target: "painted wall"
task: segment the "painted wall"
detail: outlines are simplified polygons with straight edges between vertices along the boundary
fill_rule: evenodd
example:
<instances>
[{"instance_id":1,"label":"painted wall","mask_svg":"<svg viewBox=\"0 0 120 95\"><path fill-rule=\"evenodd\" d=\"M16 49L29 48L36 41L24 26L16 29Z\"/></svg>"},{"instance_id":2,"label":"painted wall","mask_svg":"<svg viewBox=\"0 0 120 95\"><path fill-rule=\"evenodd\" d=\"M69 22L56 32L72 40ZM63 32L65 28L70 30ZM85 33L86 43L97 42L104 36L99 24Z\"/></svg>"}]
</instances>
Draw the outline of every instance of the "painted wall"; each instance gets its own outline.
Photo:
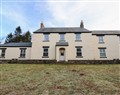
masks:
<instances>
[{"instance_id":1,"label":"painted wall","mask_svg":"<svg viewBox=\"0 0 120 95\"><path fill-rule=\"evenodd\" d=\"M67 54L66 60L103 60L114 59L118 59L119 57L120 49L118 36L116 35L105 35L104 37L104 41L105 43L104 44L100 44L98 41L98 36L94 35L91 34L93 33L81 33L81 40L83 41L77 42L75 40L75 34L73 33L66 33L65 36L65 41L69 43L69 45L70 46L65 46L65 48L67 47L66 56ZM59 56L55 54L58 54L59 48L58 49L54 48L56 47L56 42L59 42L59 37L60 39L59 33L51 33L49 36L49 42L45 42L43 41L44 37L44 35L40 33L41 34L36 33L38 34L33 34L33 39L32 43L33 41L31 52L31 58L34 59L44 59L42 60L57 59L58 61L59 57ZM98 47L106 47L106 52L107 58L100 58L99 50ZM76 50L75 46L82 46L82 52L83 58L76 58ZM43 46L49 46L49 58L42 58L43 54ZM55 53L56 52L58 53Z\"/></svg>"},{"instance_id":2,"label":"painted wall","mask_svg":"<svg viewBox=\"0 0 120 95\"><path fill-rule=\"evenodd\" d=\"M65 36L65 41L68 42L69 46L56 46L56 42L59 42L60 37L59 33L51 33L49 36L49 42L44 42L44 34L40 33L35 33L33 34L32 43L32 47L25 47L23 48L27 48L26 53L26 58L19 58L20 54L20 48L22 47L7 47L5 57L4 59L30 59L47 60L55 60L59 61L59 55L60 57L59 51L60 47L65 48L65 55L66 61L71 60L105 60L120 59L120 41L118 36L116 35L105 35L104 38L104 44L100 44L98 41L98 36L94 35L91 34L93 33L81 33L81 41L75 41L75 37L76 38L74 33L66 33ZM98 48L101 47L106 47L106 54L107 58L100 58L99 50ZM76 58L76 46L82 46L82 54L83 58ZM49 46L49 58L43 58L43 46ZM0 59L2 59L1 57Z\"/></svg>"},{"instance_id":3,"label":"painted wall","mask_svg":"<svg viewBox=\"0 0 120 95\"><path fill-rule=\"evenodd\" d=\"M3 59L31 59L31 48L29 47L23 47L23 48L26 48L26 57L24 58L19 58L20 56L20 48L22 48L22 47L8 47L7 48L5 54L5 58L0 58L0 60ZM6 47L2 47L2 48L6 48Z\"/></svg>"},{"instance_id":4,"label":"painted wall","mask_svg":"<svg viewBox=\"0 0 120 95\"><path fill-rule=\"evenodd\" d=\"M98 36L94 35L92 36L92 40L94 51L94 59L99 60L104 60L115 59L119 59L119 40L117 35L104 35L104 43L99 43L98 38ZM100 58L99 50L98 47L106 47L106 57L108 58Z\"/></svg>"},{"instance_id":5,"label":"painted wall","mask_svg":"<svg viewBox=\"0 0 120 95\"><path fill-rule=\"evenodd\" d=\"M59 34L55 34L57 33L53 34L50 34L49 37L49 42L45 42L43 41L44 37L44 35L42 34L33 34L32 46L31 53L31 58L34 59L39 59L46 60L53 59L51 60L55 59L55 45L57 41L58 43L59 39ZM49 58L42 58L43 56L43 46L49 46Z\"/></svg>"}]
</instances>

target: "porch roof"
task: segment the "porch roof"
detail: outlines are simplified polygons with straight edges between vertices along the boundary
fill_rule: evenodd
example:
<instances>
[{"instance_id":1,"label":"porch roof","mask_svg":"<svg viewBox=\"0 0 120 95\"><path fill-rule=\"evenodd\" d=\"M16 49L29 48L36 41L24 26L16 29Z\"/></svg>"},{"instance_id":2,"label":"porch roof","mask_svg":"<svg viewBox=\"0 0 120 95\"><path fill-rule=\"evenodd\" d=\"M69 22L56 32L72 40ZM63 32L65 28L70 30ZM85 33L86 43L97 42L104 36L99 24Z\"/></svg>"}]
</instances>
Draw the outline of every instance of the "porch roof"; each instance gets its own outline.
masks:
<instances>
[{"instance_id":1,"label":"porch roof","mask_svg":"<svg viewBox=\"0 0 120 95\"><path fill-rule=\"evenodd\" d=\"M63 41L59 42L56 42L56 46L68 46L69 45L68 42L63 42L65 41L61 42Z\"/></svg>"}]
</instances>

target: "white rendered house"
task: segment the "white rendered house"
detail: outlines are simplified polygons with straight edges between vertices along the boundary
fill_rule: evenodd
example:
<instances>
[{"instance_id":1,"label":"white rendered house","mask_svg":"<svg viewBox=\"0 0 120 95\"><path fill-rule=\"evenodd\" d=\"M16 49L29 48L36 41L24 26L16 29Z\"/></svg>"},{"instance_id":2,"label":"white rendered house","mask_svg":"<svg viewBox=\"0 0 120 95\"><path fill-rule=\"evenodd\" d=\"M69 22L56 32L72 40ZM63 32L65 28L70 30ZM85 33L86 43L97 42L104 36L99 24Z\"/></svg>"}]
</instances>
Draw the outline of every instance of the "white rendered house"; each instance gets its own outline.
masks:
<instances>
[{"instance_id":1,"label":"white rendered house","mask_svg":"<svg viewBox=\"0 0 120 95\"><path fill-rule=\"evenodd\" d=\"M80 27L67 27L61 28L48 28L44 27L43 23L41 23L40 29L36 30L33 34L32 42L25 42L27 43L22 42L18 43L14 43L0 44L0 60L9 60L13 59L24 60L55 60L59 61L78 60L108 60L119 59L120 61L120 31L116 31L111 30L107 31L103 30L104 31L99 30L95 31L91 31L84 28L83 22L81 22Z\"/></svg>"}]
</instances>

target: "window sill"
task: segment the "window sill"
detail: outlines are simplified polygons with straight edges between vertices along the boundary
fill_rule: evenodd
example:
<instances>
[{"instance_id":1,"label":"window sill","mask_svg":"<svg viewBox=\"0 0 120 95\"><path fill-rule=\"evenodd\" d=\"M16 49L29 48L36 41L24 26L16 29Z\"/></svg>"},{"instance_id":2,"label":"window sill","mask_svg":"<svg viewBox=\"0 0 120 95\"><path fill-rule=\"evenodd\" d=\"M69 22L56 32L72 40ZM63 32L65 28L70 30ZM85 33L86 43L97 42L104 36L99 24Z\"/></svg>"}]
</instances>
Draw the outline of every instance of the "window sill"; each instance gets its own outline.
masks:
<instances>
[{"instance_id":1,"label":"window sill","mask_svg":"<svg viewBox=\"0 0 120 95\"><path fill-rule=\"evenodd\" d=\"M49 56L42 56L42 58L49 58Z\"/></svg>"},{"instance_id":2,"label":"window sill","mask_svg":"<svg viewBox=\"0 0 120 95\"><path fill-rule=\"evenodd\" d=\"M99 44L104 44L106 42L99 42Z\"/></svg>"},{"instance_id":3,"label":"window sill","mask_svg":"<svg viewBox=\"0 0 120 95\"><path fill-rule=\"evenodd\" d=\"M6 58L4 57L0 57L1 58Z\"/></svg>"},{"instance_id":4,"label":"window sill","mask_svg":"<svg viewBox=\"0 0 120 95\"><path fill-rule=\"evenodd\" d=\"M59 40L59 42L65 42L65 40Z\"/></svg>"},{"instance_id":5,"label":"window sill","mask_svg":"<svg viewBox=\"0 0 120 95\"><path fill-rule=\"evenodd\" d=\"M18 57L21 58L26 58L24 57Z\"/></svg>"},{"instance_id":6,"label":"window sill","mask_svg":"<svg viewBox=\"0 0 120 95\"><path fill-rule=\"evenodd\" d=\"M83 56L76 56L76 58L83 58Z\"/></svg>"},{"instance_id":7,"label":"window sill","mask_svg":"<svg viewBox=\"0 0 120 95\"><path fill-rule=\"evenodd\" d=\"M108 58L106 57L99 57L102 58Z\"/></svg>"},{"instance_id":8,"label":"window sill","mask_svg":"<svg viewBox=\"0 0 120 95\"><path fill-rule=\"evenodd\" d=\"M43 42L49 42L49 40L43 40Z\"/></svg>"},{"instance_id":9,"label":"window sill","mask_svg":"<svg viewBox=\"0 0 120 95\"><path fill-rule=\"evenodd\" d=\"M75 40L75 42L82 42L82 40Z\"/></svg>"}]
</instances>

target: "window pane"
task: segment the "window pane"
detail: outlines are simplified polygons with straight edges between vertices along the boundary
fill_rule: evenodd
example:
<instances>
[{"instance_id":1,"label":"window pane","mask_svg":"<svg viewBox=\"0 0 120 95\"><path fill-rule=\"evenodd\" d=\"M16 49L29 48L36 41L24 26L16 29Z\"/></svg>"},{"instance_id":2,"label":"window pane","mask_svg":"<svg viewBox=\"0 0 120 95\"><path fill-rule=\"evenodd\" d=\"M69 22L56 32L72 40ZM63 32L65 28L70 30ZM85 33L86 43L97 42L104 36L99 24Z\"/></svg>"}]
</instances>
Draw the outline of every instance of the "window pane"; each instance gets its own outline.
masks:
<instances>
[{"instance_id":1,"label":"window pane","mask_svg":"<svg viewBox=\"0 0 120 95\"><path fill-rule=\"evenodd\" d=\"M0 57L5 57L5 53L6 49L0 49Z\"/></svg>"},{"instance_id":2,"label":"window pane","mask_svg":"<svg viewBox=\"0 0 120 95\"><path fill-rule=\"evenodd\" d=\"M64 40L64 34L60 34L60 40Z\"/></svg>"},{"instance_id":3,"label":"window pane","mask_svg":"<svg viewBox=\"0 0 120 95\"><path fill-rule=\"evenodd\" d=\"M49 40L49 34L44 34L44 40L47 41Z\"/></svg>"},{"instance_id":4,"label":"window pane","mask_svg":"<svg viewBox=\"0 0 120 95\"><path fill-rule=\"evenodd\" d=\"M48 56L48 48L43 48L43 56Z\"/></svg>"},{"instance_id":5,"label":"window pane","mask_svg":"<svg viewBox=\"0 0 120 95\"><path fill-rule=\"evenodd\" d=\"M44 52L47 52L48 50L48 48L44 48Z\"/></svg>"},{"instance_id":6,"label":"window pane","mask_svg":"<svg viewBox=\"0 0 120 95\"><path fill-rule=\"evenodd\" d=\"M76 34L76 40L80 40L80 34Z\"/></svg>"},{"instance_id":7,"label":"window pane","mask_svg":"<svg viewBox=\"0 0 120 95\"><path fill-rule=\"evenodd\" d=\"M82 53L81 48L76 48L76 56L82 56Z\"/></svg>"},{"instance_id":8,"label":"window pane","mask_svg":"<svg viewBox=\"0 0 120 95\"><path fill-rule=\"evenodd\" d=\"M99 42L105 42L103 40L103 36L99 36Z\"/></svg>"},{"instance_id":9,"label":"window pane","mask_svg":"<svg viewBox=\"0 0 120 95\"><path fill-rule=\"evenodd\" d=\"M106 57L105 49L99 49L100 51L100 57Z\"/></svg>"},{"instance_id":10,"label":"window pane","mask_svg":"<svg viewBox=\"0 0 120 95\"><path fill-rule=\"evenodd\" d=\"M43 56L48 56L48 53L43 53Z\"/></svg>"},{"instance_id":11,"label":"window pane","mask_svg":"<svg viewBox=\"0 0 120 95\"><path fill-rule=\"evenodd\" d=\"M25 57L26 49L24 48L22 49L21 47L20 51L21 49L20 53L20 57Z\"/></svg>"}]
</instances>

